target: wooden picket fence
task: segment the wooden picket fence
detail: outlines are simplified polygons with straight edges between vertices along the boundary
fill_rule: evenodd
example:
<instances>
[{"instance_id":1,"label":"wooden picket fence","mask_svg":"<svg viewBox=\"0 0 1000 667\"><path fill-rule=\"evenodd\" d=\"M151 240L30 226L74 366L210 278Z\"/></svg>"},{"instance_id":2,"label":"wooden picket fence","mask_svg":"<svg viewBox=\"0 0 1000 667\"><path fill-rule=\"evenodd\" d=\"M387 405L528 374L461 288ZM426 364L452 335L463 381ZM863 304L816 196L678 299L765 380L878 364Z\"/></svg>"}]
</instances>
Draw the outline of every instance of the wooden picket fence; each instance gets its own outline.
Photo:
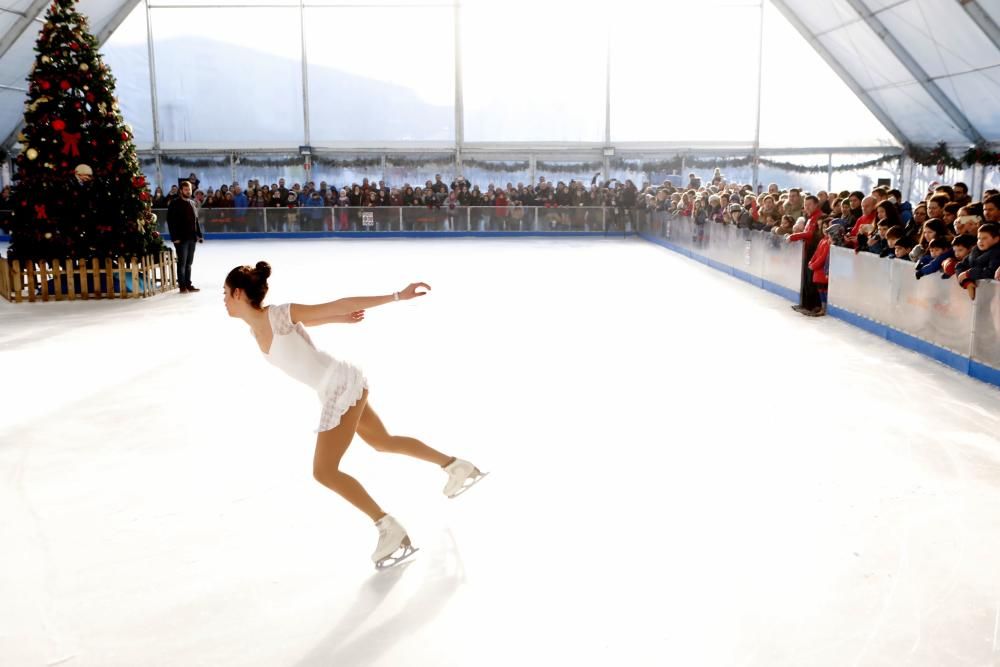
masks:
<instances>
[{"instance_id":1,"label":"wooden picket fence","mask_svg":"<svg viewBox=\"0 0 1000 667\"><path fill-rule=\"evenodd\" d=\"M157 254L138 258L73 259L44 261L22 261L0 258L0 296L15 303L56 300L135 298L145 298L177 288L176 257L170 249Z\"/></svg>"}]
</instances>

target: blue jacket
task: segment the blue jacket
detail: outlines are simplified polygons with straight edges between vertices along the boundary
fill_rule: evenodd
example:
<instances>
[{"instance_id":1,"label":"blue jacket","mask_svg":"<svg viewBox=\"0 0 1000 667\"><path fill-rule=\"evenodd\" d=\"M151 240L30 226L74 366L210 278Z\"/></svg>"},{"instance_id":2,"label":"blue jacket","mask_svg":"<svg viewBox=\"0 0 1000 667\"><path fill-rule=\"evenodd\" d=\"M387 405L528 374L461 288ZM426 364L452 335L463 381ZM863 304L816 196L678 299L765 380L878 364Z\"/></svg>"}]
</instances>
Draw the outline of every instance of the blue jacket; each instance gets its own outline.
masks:
<instances>
[{"instance_id":1,"label":"blue jacket","mask_svg":"<svg viewBox=\"0 0 1000 667\"><path fill-rule=\"evenodd\" d=\"M899 213L904 227L909 224L912 219L913 215L912 210L912 204L907 201L903 202L899 205Z\"/></svg>"},{"instance_id":2,"label":"blue jacket","mask_svg":"<svg viewBox=\"0 0 1000 667\"><path fill-rule=\"evenodd\" d=\"M934 258L928 253L920 257L915 269L917 279L940 271L943 264L947 259L954 257L954 253L952 248L948 248L945 252L941 253L937 258Z\"/></svg>"},{"instance_id":3,"label":"blue jacket","mask_svg":"<svg viewBox=\"0 0 1000 667\"><path fill-rule=\"evenodd\" d=\"M233 203L233 207L237 209L241 209L248 208L249 204L249 201L246 195L242 191L238 195L234 196Z\"/></svg>"}]
</instances>

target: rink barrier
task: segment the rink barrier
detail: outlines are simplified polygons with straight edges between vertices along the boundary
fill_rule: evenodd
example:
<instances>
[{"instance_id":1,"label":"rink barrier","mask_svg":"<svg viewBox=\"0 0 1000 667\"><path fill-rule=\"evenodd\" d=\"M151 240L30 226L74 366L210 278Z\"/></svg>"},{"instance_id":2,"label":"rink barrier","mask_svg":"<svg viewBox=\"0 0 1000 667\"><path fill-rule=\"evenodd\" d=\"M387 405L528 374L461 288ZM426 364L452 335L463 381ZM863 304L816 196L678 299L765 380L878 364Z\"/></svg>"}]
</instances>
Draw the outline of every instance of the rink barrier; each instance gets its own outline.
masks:
<instances>
[{"instance_id":1,"label":"rink barrier","mask_svg":"<svg viewBox=\"0 0 1000 667\"><path fill-rule=\"evenodd\" d=\"M23 261L0 258L0 297L15 303L42 301L49 301L127 298L145 298L177 288L176 258L169 248L158 255L126 258L99 258Z\"/></svg>"},{"instance_id":2,"label":"rink barrier","mask_svg":"<svg viewBox=\"0 0 1000 667\"><path fill-rule=\"evenodd\" d=\"M297 238L291 234L375 234L382 236L398 233L412 233L416 237L438 233L450 235L482 235L499 232L527 235L564 235L568 233L622 233L646 212L602 207L568 206L543 206L529 207L508 205L504 206L459 206L455 208L418 206L337 207L257 208L236 209L202 208L198 210L198 221L205 234L235 234L224 238ZM153 209L158 230L163 236L168 234L166 209Z\"/></svg>"},{"instance_id":3,"label":"rink barrier","mask_svg":"<svg viewBox=\"0 0 1000 667\"><path fill-rule=\"evenodd\" d=\"M828 314L895 344L928 357L981 381L1000 387L1000 284L989 280L979 281L975 301L953 279L944 280L937 274L915 280L913 263L880 258L870 253L856 253L846 248L833 248L831 254ZM795 302L799 300L802 244L786 242L772 233L740 229L715 223L697 225L687 218L673 218L658 212L638 228L640 237Z\"/></svg>"}]
</instances>

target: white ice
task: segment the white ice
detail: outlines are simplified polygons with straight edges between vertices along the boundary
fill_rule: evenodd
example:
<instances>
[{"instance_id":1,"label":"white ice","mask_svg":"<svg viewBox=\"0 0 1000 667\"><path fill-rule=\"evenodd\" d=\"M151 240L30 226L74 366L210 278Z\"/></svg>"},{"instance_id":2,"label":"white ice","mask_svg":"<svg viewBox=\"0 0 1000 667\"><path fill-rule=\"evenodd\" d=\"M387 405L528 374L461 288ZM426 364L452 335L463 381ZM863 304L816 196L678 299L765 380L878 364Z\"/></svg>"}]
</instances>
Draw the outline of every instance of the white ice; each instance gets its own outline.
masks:
<instances>
[{"instance_id":1,"label":"white ice","mask_svg":"<svg viewBox=\"0 0 1000 667\"><path fill-rule=\"evenodd\" d=\"M1000 392L833 319L802 318L787 302L638 239L213 241L198 248L193 277L200 294L168 294L145 301L0 305L0 665L231 666L788 665L983 665L1000 663ZM432 465L352 445L342 465L407 527L419 552L409 565L376 574L369 559L378 535L366 517L312 479L310 467L319 407L310 393L266 364L243 323L225 317L221 284L229 267L261 259L273 264L271 300L306 302L393 291L416 279L433 285L430 297L371 310L362 325L331 325L311 332L322 347L363 367L370 381L370 399L389 429L473 461L492 475L456 501L443 497L444 474Z\"/></svg>"}]
</instances>

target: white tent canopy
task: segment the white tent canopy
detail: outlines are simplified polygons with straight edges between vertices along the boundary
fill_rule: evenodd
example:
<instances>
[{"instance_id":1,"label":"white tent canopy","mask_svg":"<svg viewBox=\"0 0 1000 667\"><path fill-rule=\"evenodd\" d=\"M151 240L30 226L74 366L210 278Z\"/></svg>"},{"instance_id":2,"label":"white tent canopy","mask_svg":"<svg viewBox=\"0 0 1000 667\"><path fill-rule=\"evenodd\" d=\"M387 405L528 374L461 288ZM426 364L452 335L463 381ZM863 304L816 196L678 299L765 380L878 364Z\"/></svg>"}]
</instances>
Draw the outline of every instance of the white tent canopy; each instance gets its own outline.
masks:
<instances>
[{"instance_id":1,"label":"white tent canopy","mask_svg":"<svg viewBox=\"0 0 1000 667\"><path fill-rule=\"evenodd\" d=\"M609 145L625 151L790 149L873 151L908 144L1000 142L1000 0L837 0L822 4L804 0L708 0L700 3L625 1L610 9L602 3L516 0L499 7L484 0L332 3L321 0L80 0L79 9L87 16L118 81L118 94L141 151L295 150L302 145L341 150L450 151L598 150ZM12 0L0 13L0 136L15 144L35 42L47 2Z\"/></svg>"}]
</instances>

